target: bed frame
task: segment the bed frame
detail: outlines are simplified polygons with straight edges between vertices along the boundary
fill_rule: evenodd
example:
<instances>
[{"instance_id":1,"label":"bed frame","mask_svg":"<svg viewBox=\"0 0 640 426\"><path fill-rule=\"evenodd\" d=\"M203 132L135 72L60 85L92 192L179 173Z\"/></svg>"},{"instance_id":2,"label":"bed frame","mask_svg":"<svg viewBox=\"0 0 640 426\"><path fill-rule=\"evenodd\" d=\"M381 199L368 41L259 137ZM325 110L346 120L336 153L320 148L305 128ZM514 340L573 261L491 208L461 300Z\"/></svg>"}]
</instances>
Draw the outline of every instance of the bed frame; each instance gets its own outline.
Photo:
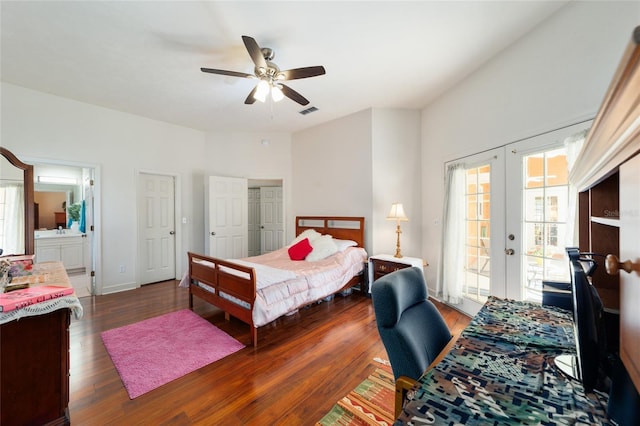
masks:
<instances>
[{"instance_id":1,"label":"bed frame","mask_svg":"<svg viewBox=\"0 0 640 426\"><path fill-rule=\"evenodd\" d=\"M194 295L224 311L227 320L232 316L242 321L250 326L253 346L257 348L257 329L254 325L252 314L256 297L256 279L254 269L209 256L189 252L189 308L193 311L193 299ZM338 239L346 239L355 241L359 247L364 247L364 217L316 216L297 216L296 221L296 236L308 229L313 229L323 234L329 234ZM362 289L363 285L364 273L354 277L343 287L338 292L357 285ZM232 302L226 298L220 296L221 292L240 301L242 304ZM201 285L207 285L210 291L203 289Z\"/></svg>"}]
</instances>

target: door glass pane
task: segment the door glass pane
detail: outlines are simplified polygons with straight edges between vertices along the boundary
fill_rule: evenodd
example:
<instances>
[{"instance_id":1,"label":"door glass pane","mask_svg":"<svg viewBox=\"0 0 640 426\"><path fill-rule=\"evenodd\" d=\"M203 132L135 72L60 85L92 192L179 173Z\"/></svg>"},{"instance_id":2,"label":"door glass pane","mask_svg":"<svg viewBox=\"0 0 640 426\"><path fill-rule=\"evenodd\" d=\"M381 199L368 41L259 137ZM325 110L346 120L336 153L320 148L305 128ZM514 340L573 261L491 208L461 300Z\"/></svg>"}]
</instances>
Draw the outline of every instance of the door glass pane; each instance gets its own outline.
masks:
<instances>
[{"instance_id":1,"label":"door glass pane","mask_svg":"<svg viewBox=\"0 0 640 426\"><path fill-rule=\"evenodd\" d=\"M523 168L525 175L523 193L523 263L522 280L524 288L524 299L542 301L542 280L569 281L568 261L565 260L565 251L569 194L567 161L565 147L523 157Z\"/></svg>"},{"instance_id":2,"label":"door glass pane","mask_svg":"<svg viewBox=\"0 0 640 426\"><path fill-rule=\"evenodd\" d=\"M466 240L465 278L464 295L483 304L486 300L490 292L490 258L489 251L491 234L490 227L490 165L484 165L466 170L466 187L465 191L466 207Z\"/></svg>"}]
</instances>

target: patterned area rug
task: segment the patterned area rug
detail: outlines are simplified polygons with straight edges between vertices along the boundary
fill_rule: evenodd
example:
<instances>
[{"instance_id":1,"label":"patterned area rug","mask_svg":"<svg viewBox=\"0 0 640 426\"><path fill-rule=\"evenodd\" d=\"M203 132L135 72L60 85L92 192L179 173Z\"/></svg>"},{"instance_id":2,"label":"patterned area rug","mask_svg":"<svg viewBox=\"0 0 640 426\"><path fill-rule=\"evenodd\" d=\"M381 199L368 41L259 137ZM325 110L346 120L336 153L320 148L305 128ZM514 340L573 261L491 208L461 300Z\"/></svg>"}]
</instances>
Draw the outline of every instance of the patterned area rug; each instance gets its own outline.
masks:
<instances>
[{"instance_id":1,"label":"patterned area rug","mask_svg":"<svg viewBox=\"0 0 640 426\"><path fill-rule=\"evenodd\" d=\"M135 398L156 388L242 349L244 345L188 309L184 309L133 324L103 332L101 337L131 399Z\"/></svg>"},{"instance_id":2,"label":"patterned area rug","mask_svg":"<svg viewBox=\"0 0 640 426\"><path fill-rule=\"evenodd\" d=\"M337 402L334 406L316 425L324 426L337 425L371 425L380 426L393 424L395 382L390 367L377 367L371 375L346 396Z\"/></svg>"}]
</instances>

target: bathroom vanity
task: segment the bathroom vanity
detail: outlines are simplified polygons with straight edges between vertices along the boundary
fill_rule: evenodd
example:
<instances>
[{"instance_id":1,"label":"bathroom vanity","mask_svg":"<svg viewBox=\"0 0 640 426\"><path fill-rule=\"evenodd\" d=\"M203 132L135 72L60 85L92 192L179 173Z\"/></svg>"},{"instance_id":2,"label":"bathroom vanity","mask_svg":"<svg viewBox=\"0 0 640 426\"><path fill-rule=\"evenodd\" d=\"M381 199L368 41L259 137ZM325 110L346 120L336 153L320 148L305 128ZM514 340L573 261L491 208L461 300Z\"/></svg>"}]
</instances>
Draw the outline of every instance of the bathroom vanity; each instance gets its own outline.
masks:
<instances>
[{"instance_id":1,"label":"bathroom vanity","mask_svg":"<svg viewBox=\"0 0 640 426\"><path fill-rule=\"evenodd\" d=\"M52 261L57 261L62 262L67 272L84 272L86 269L85 264L84 247L86 239L86 234L64 230L62 234L57 230L40 230L34 232L35 242L35 259L37 263Z\"/></svg>"}]
</instances>

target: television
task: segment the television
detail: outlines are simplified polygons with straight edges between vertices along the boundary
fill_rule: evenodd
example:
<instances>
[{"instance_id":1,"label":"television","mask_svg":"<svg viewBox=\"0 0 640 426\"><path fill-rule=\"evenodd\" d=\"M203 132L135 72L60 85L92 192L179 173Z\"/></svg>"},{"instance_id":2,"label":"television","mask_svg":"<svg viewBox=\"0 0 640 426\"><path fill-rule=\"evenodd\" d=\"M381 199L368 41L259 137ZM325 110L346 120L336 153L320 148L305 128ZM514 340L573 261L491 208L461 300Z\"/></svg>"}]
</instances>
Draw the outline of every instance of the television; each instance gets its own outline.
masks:
<instances>
[{"instance_id":1,"label":"television","mask_svg":"<svg viewBox=\"0 0 640 426\"><path fill-rule=\"evenodd\" d=\"M595 389L606 390L605 378L606 354L606 336L604 332L603 313L603 305L596 289L589 280L589 276L593 273L596 263L590 256L581 255L577 248L566 248L569 259L571 276L571 287L573 303L573 318L576 349L576 354L565 354L556 357L554 361L558 369L568 376L581 382L586 392L590 392Z\"/></svg>"}]
</instances>

